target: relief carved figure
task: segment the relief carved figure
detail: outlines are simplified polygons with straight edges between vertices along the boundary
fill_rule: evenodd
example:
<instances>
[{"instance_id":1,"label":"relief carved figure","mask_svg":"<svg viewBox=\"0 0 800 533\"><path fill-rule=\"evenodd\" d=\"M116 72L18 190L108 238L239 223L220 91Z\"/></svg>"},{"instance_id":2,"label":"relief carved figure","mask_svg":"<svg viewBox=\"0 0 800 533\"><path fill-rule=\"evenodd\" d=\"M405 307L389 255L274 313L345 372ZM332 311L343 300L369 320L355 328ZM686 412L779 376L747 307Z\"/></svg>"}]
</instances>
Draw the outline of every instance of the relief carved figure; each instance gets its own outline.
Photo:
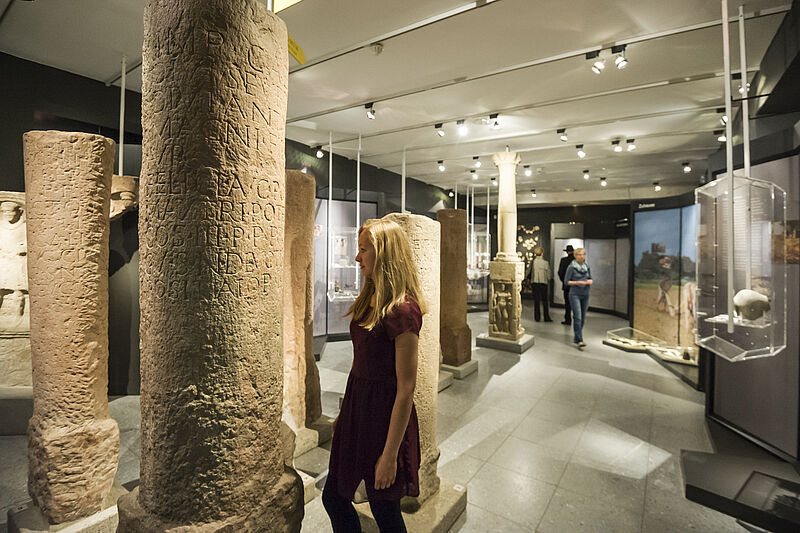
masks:
<instances>
[{"instance_id":1,"label":"relief carved figure","mask_svg":"<svg viewBox=\"0 0 800 533\"><path fill-rule=\"evenodd\" d=\"M27 263L27 245L24 197L23 193L0 193L0 336L28 336L29 330Z\"/></svg>"}]
</instances>

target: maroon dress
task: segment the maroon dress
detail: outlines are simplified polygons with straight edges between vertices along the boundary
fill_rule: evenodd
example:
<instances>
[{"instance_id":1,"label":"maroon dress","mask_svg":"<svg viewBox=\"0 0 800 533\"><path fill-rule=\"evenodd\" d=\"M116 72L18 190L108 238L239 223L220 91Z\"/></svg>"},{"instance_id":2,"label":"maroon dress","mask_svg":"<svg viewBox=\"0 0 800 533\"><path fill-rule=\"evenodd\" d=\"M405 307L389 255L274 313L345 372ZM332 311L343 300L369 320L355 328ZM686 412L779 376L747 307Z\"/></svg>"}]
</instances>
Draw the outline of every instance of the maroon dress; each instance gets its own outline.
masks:
<instances>
[{"instance_id":1,"label":"maroon dress","mask_svg":"<svg viewBox=\"0 0 800 533\"><path fill-rule=\"evenodd\" d=\"M402 333L411 332L418 335L422 324L421 312L417 303L410 299L397 306L370 331L359 325L356 320L351 321L350 330L354 351L354 359L332 441L328 481L342 498L352 499L356 489L363 478L369 500L398 500L404 496L418 496L420 456L418 421L413 403L408 425L399 448L395 483L386 489L376 490L374 486L375 465L384 449L396 394L397 382L395 366L395 338Z\"/></svg>"}]
</instances>

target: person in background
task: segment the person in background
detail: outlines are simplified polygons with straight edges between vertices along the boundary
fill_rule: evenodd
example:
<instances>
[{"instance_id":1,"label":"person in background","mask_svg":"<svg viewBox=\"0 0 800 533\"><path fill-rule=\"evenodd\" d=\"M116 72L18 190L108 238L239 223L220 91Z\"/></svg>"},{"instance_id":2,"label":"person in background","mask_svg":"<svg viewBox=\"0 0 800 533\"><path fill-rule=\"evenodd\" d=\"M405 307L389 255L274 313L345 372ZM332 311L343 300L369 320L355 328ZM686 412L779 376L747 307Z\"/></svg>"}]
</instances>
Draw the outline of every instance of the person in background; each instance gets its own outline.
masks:
<instances>
[{"instance_id":1,"label":"person in background","mask_svg":"<svg viewBox=\"0 0 800 533\"><path fill-rule=\"evenodd\" d=\"M568 267L564 276L565 284L569 286L569 295L573 318L574 343L580 348L586 346L582 336L582 329L585 322L586 314L588 308L590 287L593 282L590 269L588 265L585 261L586 253L584 248L579 248L574 251L574 258L572 262Z\"/></svg>"},{"instance_id":2,"label":"person in background","mask_svg":"<svg viewBox=\"0 0 800 533\"><path fill-rule=\"evenodd\" d=\"M545 322L552 322L549 313L548 286L551 276L551 269L548 261L543 258L543 248L539 246L534 248L534 259L531 264L529 275L529 280L532 284L532 288L534 301L534 318L536 322L540 321L542 314ZM540 305L541 303L543 313L540 313Z\"/></svg>"},{"instance_id":3,"label":"person in background","mask_svg":"<svg viewBox=\"0 0 800 533\"><path fill-rule=\"evenodd\" d=\"M565 282L565 276L567 269L574 259L573 252L573 246L568 244L564 250L567 254L567 257L561 258L558 271L558 275L562 285L563 296L565 308L565 318L561 323L565 325L571 325L571 310L569 296L569 287Z\"/></svg>"}]
</instances>

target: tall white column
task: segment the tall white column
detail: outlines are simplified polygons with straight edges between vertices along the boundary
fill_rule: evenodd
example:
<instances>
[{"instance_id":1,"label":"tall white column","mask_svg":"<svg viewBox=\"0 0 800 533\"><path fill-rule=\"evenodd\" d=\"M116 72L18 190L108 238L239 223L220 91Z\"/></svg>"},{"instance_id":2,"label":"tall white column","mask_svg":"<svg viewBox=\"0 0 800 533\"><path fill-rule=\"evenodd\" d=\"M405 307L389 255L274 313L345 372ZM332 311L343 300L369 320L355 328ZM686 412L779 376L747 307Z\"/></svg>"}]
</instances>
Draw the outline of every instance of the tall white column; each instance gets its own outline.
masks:
<instances>
[{"instance_id":1,"label":"tall white column","mask_svg":"<svg viewBox=\"0 0 800 533\"><path fill-rule=\"evenodd\" d=\"M514 152L502 152L493 155L493 161L499 170L498 213L498 252L494 260L503 261L518 261L516 250L516 226L517 216L515 175L516 167L520 161L519 155Z\"/></svg>"}]
</instances>

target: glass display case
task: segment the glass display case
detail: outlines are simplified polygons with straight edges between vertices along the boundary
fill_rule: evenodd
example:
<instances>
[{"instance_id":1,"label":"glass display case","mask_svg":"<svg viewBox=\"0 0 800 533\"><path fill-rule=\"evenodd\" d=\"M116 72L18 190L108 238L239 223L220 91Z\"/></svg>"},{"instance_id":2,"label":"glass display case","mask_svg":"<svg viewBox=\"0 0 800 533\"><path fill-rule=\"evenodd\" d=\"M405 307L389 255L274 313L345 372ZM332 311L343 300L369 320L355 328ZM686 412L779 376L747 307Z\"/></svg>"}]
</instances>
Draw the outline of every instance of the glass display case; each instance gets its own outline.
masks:
<instances>
[{"instance_id":1,"label":"glass display case","mask_svg":"<svg viewBox=\"0 0 800 533\"><path fill-rule=\"evenodd\" d=\"M777 355L786 347L786 277L787 273L785 243L785 192L774 184L746 177L734 176L732 214L729 191L731 179L727 176L696 189L696 204L699 210L697 237L696 343L731 362Z\"/></svg>"},{"instance_id":2,"label":"glass display case","mask_svg":"<svg viewBox=\"0 0 800 533\"><path fill-rule=\"evenodd\" d=\"M349 227L334 227L330 234L330 253L328 265L328 281L327 296L330 301L354 301L358 294L360 289L360 273L355 258L357 254L357 228Z\"/></svg>"},{"instance_id":3,"label":"glass display case","mask_svg":"<svg viewBox=\"0 0 800 533\"><path fill-rule=\"evenodd\" d=\"M486 227L484 224L472 226L471 223L468 227L467 266L467 304L486 304L488 300L489 274L489 264L491 260L489 247L489 243L486 233Z\"/></svg>"}]
</instances>

